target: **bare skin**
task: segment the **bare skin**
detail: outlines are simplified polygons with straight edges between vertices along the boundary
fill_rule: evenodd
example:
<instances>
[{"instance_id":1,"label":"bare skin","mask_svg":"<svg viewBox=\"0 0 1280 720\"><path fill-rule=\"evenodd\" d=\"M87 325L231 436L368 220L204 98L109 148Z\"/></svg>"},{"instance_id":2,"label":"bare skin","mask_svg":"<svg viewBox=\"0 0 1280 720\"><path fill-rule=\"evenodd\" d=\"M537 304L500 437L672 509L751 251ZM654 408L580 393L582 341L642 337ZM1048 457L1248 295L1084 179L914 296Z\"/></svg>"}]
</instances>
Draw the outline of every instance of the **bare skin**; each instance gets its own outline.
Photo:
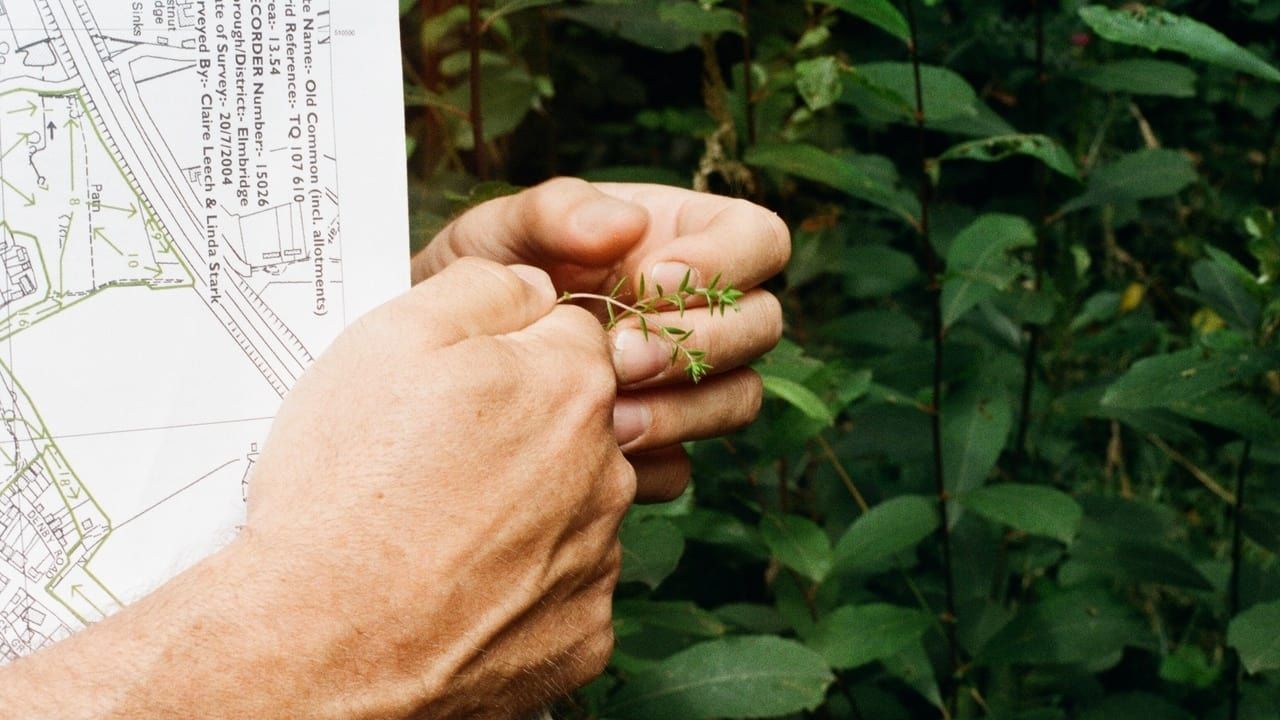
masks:
<instances>
[{"instance_id":1,"label":"bare skin","mask_svg":"<svg viewBox=\"0 0 1280 720\"><path fill-rule=\"evenodd\" d=\"M611 599L621 563L616 530L632 501L675 498L688 483L688 461L678 443L731 430L753 419L760 402L759 380L744 366L775 343L782 324L775 299L758 289L749 294L742 314L713 322L695 311L686 318L722 374L696 387L619 331L609 338L587 310L555 305L560 290L599 291L618 277L672 262L711 274L721 270L739 288L752 289L785 263L790 241L773 215L746 203L647 186L591 186L574 180L557 182L468 212L415 260L415 289L357 322L321 357L285 401L253 477L247 527L232 545L117 615L45 651L0 670L0 718L79 720L122 718L396 719L461 717L516 718L600 674L612 650Z\"/></svg>"},{"instance_id":2,"label":"bare skin","mask_svg":"<svg viewBox=\"0 0 1280 720\"><path fill-rule=\"evenodd\" d=\"M582 309L556 306L551 281L539 270L463 260L359 322L322 357L287 398L254 475L246 529L231 547L120 614L6 671L0 684L0 712L12 718L315 718L514 717L574 688L601 672L611 650L610 599L619 568L618 524L635 497L635 476L612 437L611 417L616 388L607 341L597 319ZM378 383L354 384L347 379L379 372Z\"/></svg>"},{"instance_id":3,"label":"bare skin","mask_svg":"<svg viewBox=\"0 0 1280 720\"><path fill-rule=\"evenodd\" d=\"M651 338L647 340L634 325L621 327L610 336L621 393L615 417L621 444L638 472L640 501L659 502L676 498L687 488L690 465L679 443L726 434L750 422L758 412L761 393L759 377L744 367L775 346L783 330L779 300L758 286L787 266L791 248L789 230L776 214L749 202L659 185L596 183L562 177L516 195L483 204L456 220L413 260L414 280L425 279L460 257L471 256L541 267L551 275L559 292L609 293L620 279L640 276L673 289L688 270L706 283L719 273L725 282L745 292L741 313L713 317L705 310L666 315L656 323L695 329L692 344L707 351L716 375L695 387L688 382L681 366L670 366L670 348Z\"/></svg>"}]
</instances>

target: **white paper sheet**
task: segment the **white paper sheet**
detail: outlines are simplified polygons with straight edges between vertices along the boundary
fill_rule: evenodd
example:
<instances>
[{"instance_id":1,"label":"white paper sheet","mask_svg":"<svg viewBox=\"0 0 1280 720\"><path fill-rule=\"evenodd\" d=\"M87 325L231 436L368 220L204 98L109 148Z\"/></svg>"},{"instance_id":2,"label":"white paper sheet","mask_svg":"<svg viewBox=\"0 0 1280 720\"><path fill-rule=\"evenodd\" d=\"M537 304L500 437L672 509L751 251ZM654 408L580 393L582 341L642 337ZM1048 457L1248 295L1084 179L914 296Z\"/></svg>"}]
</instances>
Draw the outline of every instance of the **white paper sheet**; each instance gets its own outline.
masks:
<instances>
[{"instance_id":1,"label":"white paper sheet","mask_svg":"<svg viewBox=\"0 0 1280 720\"><path fill-rule=\"evenodd\" d=\"M25 655L115 611L228 541L243 516L243 485L283 394L346 324L408 286L409 269L397 3L384 0L0 0L0 454L0 663Z\"/></svg>"}]
</instances>

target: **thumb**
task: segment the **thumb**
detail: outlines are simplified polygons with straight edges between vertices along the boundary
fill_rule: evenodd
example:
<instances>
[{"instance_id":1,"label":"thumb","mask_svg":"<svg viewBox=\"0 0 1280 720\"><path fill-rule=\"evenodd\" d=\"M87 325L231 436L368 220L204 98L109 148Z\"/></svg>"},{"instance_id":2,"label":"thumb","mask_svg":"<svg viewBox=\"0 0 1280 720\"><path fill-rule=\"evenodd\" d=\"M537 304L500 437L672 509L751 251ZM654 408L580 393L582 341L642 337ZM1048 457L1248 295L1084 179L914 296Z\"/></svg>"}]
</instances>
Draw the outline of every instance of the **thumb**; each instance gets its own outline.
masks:
<instances>
[{"instance_id":1,"label":"thumb","mask_svg":"<svg viewBox=\"0 0 1280 720\"><path fill-rule=\"evenodd\" d=\"M446 228L413 260L413 275L415 282L431 276L464 256L479 256L505 263L528 263L547 266L558 262L584 266L604 266L625 255L643 238L650 221L648 212L643 206L608 195L586 181L570 178L558 178L517 194L486 202L465 213Z\"/></svg>"},{"instance_id":2,"label":"thumb","mask_svg":"<svg viewBox=\"0 0 1280 720\"><path fill-rule=\"evenodd\" d=\"M452 345L472 337L507 334L527 327L546 316L556 306L557 296L549 276L541 269L522 265L505 266L492 261L475 258L463 258L390 303L388 310L409 315L413 324L424 329L429 343L437 347Z\"/></svg>"}]
</instances>

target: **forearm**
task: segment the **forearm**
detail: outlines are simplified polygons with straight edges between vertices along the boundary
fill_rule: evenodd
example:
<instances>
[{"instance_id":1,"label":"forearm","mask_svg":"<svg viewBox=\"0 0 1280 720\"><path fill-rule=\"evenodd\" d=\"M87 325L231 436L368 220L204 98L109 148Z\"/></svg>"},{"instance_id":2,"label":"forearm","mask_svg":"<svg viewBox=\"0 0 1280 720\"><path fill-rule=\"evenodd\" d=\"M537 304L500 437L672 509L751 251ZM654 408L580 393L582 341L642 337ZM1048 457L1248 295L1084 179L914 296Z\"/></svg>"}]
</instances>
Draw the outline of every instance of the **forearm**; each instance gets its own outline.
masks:
<instances>
[{"instance_id":1,"label":"forearm","mask_svg":"<svg viewBox=\"0 0 1280 720\"><path fill-rule=\"evenodd\" d=\"M309 646L300 637L281 637L293 623L281 622L282 615L292 609L278 605L286 597L269 568L249 565L266 562L239 542L195 567L134 606L52 648L0 670L0 718L19 720L89 720L199 717L203 719L313 717L328 716L327 699L317 692L321 674L307 671Z\"/></svg>"}]
</instances>

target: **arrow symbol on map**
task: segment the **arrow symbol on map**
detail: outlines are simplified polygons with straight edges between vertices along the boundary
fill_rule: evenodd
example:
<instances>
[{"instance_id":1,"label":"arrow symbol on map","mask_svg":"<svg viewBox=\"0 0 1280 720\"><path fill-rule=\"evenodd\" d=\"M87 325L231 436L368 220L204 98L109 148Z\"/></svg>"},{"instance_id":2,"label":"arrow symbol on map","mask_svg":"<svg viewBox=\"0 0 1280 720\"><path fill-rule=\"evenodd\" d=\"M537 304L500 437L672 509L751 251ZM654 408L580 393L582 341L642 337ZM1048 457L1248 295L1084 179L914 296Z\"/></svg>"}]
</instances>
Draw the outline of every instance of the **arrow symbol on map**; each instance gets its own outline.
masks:
<instances>
[{"instance_id":1,"label":"arrow symbol on map","mask_svg":"<svg viewBox=\"0 0 1280 720\"><path fill-rule=\"evenodd\" d=\"M36 205L36 200L34 195L28 195L16 187L6 179L0 177L0 182L17 194L25 201L25 207L30 207Z\"/></svg>"},{"instance_id":2,"label":"arrow symbol on map","mask_svg":"<svg viewBox=\"0 0 1280 720\"><path fill-rule=\"evenodd\" d=\"M48 136L51 141L54 136L57 126L53 121L50 121L47 126Z\"/></svg>"},{"instance_id":3,"label":"arrow symbol on map","mask_svg":"<svg viewBox=\"0 0 1280 720\"><path fill-rule=\"evenodd\" d=\"M30 142L31 133L20 133L17 141L0 155L0 159L5 158L25 142Z\"/></svg>"},{"instance_id":4,"label":"arrow symbol on map","mask_svg":"<svg viewBox=\"0 0 1280 720\"><path fill-rule=\"evenodd\" d=\"M79 598L89 605L100 615L105 617L106 613L93 602L83 591L83 585L75 584L70 587L70 594L73 599L79 596Z\"/></svg>"},{"instance_id":5,"label":"arrow symbol on map","mask_svg":"<svg viewBox=\"0 0 1280 720\"><path fill-rule=\"evenodd\" d=\"M136 217L139 211L135 203L130 203L130 207L126 208L115 206L103 203L99 206L105 209L114 210L126 214L130 220Z\"/></svg>"},{"instance_id":6,"label":"arrow symbol on map","mask_svg":"<svg viewBox=\"0 0 1280 720\"><path fill-rule=\"evenodd\" d=\"M95 227L93 230L93 237L106 243L113 250L118 254L122 256L124 255L123 251L108 238L100 227Z\"/></svg>"},{"instance_id":7,"label":"arrow symbol on map","mask_svg":"<svg viewBox=\"0 0 1280 720\"><path fill-rule=\"evenodd\" d=\"M27 107L18 108L10 111L6 114L11 115L25 112L32 117L39 108L33 101L28 101Z\"/></svg>"}]
</instances>

